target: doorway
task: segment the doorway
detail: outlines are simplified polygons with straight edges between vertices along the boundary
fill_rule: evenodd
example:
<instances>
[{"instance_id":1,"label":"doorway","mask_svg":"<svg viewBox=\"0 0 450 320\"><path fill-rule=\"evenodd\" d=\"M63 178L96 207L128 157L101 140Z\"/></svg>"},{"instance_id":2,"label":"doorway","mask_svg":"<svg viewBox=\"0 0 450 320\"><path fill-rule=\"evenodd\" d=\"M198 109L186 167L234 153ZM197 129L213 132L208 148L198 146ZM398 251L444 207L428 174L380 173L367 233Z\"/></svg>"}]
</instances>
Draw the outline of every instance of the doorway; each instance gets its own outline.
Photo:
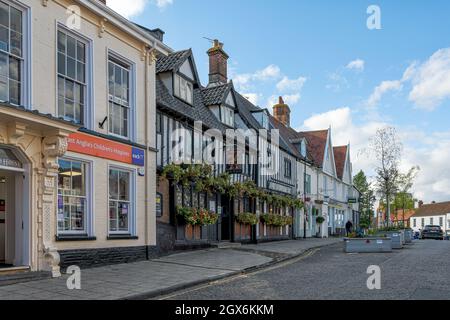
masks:
<instances>
[{"instance_id":1,"label":"doorway","mask_svg":"<svg viewBox=\"0 0 450 320\"><path fill-rule=\"evenodd\" d=\"M27 171L27 165L23 166L12 150L0 148L0 269L15 267L29 267L30 260L29 253L29 236L28 232L29 228L29 206L28 202L30 193L28 188L29 182Z\"/></svg>"},{"instance_id":2,"label":"doorway","mask_svg":"<svg viewBox=\"0 0 450 320\"><path fill-rule=\"evenodd\" d=\"M232 239L232 231L233 211L233 203L232 199L228 196L223 196L222 194L222 201L221 226L221 241L231 241Z\"/></svg>"}]
</instances>

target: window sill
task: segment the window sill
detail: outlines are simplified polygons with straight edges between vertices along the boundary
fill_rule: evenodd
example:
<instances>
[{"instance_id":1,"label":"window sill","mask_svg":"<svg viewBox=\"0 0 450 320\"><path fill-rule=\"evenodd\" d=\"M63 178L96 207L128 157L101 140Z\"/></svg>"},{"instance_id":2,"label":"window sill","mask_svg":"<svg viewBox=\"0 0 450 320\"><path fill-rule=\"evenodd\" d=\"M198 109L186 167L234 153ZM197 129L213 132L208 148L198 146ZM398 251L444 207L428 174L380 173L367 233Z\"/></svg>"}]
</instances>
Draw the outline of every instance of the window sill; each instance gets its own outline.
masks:
<instances>
[{"instance_id":1,"label":"window sill","mask_svg":"<svg viewBox=\"0 0 450 320\"><path fill-rule=\"evenodd\" d=\"M56 240L57 242L74 241L95 241L98 239L95 237L93 237L85 235L59 235L61 236L56 236Z\"/></svg>"},{"instance_id":2,"label":"window sill","mask_svg":"<svg viewBox=\"0 0 450 320\"><path fill-rule=\"evenodd\" d=\"M119 235L109 235L107 238L107 240L138 240L139 238L138 236L126 235L127 234L122 235L118 234Z\"/></svg>"}]
</instances>

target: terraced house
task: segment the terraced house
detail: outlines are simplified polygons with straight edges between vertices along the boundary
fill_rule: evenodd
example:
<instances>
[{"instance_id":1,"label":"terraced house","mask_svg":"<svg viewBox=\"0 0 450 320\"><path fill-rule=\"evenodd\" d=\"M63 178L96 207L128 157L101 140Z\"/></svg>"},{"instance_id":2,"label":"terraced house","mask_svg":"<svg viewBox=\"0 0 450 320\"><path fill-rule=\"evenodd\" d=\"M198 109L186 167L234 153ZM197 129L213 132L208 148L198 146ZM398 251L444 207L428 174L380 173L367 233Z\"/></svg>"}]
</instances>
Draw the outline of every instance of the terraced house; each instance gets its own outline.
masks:
<instances>
[{"instance_id":1,"label":"terraced house","mask_svg":"<svg viewBox=\"0 0 450 320\"><path fill-rule=\"evenodd\" d=\"M235 90L232 81L228 81L227 72L228 56L219 40L215 40L208 54L210 70L208 84L203 87L199 81L192 51L187 50L160 56L157 62L157 163L159 168L158 183L158 200L160 204L158 214L158 245L163 250L206 246L222 242L251 242L287 239L293 237L292 223L295 213L293 200L297 199L297 180L296 161L298 154L285 143L280 141L274 119L267 110L257 107ZM180 216L192 210L216 217L206 225L202 223L188 223ZM204 170L208 166L212 180L227 182L229 186L211 185L206 188L199 171L192 180L194 170ZM263 218L282 217L278 223L265 222ZM191 181L182 181L185 174L190 175ZM293 203L277 202L281 198L288 199Z\"/></svg>"},{"instance_id":2,"label":"terraced house","mask_svg":"<svg viewBox=\"0 0 450 320\"><path fill-rule=\"evenodd\" d=\"M0 0L0 7L0 176L2 208L0 222L0 267L51 271L57 277L60 268L73 263L80 266L140 260L156 252L155 198L156 145L155 136L155 53L167 53L171 50L162 44L162 31L143 29L128 21L107 7L105 1L81 0Z\"/></svg>"}]
</instances>

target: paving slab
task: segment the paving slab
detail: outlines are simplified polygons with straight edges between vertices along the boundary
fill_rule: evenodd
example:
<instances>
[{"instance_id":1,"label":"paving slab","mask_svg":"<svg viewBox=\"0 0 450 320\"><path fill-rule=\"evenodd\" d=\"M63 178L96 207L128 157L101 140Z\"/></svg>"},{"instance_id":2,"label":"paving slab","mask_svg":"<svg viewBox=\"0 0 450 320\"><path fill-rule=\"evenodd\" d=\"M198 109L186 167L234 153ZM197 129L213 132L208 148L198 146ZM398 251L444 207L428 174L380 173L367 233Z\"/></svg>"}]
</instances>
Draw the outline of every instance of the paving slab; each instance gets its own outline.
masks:
<instances>
[{"instance_id":1,"label":"paving slab","mask_svg":"<svg viewBox=\"0 0 450 320\"><path fill-rule=\"evenodd\" d=\"M124 264L81 270L81 290L69 290L66 283L69 276L65 275L57 279L46 279L4 286L0 286L0 300L63 300L136 299L143 299L156 296L229 277L257 268L264 267L274 262L274 259L265 253L270 252L276 254L293 256L301 254L311 248L329 245L343 240L335 239L314 239L312 240L288 241L245 246L238 249L211 249L179 253L153 260L128 264Z\"/></svg>"},{"instance_id":2,"label":"paving slab","mask_svg":"<svg viewBox=\"0 0 450 320\"><path fill-rule=\"evenodd\" d=\"M187 266L198 267L206 269L213 269L233 271L240 271L245 269L264 265L272 261L272 259L258 254L250 253L232 249L211 249L207 250L203 250L199 251L182 253L169 256L154 260L152 261L163 263L182 264Z\"/></svg>"}]
</instances>

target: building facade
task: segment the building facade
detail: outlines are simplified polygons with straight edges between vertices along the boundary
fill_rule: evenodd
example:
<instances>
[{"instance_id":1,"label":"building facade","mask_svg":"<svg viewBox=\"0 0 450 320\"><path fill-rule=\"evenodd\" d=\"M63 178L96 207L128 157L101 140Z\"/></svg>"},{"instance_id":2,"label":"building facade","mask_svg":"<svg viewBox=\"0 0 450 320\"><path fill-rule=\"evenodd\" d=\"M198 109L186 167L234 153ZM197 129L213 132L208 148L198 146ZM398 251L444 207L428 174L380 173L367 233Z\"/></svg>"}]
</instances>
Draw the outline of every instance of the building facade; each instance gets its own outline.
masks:
<instances>
[{"instance_id":1,"label":"building facade","mask_svg":"<svg viewBox=\"0 0 450 320\"><path fill-rule=\"evenodd\" d=\"M48 270L58 277L60 268L75 264L81 267L93 265L140 260L152 255L156 248L155 199L156 142L155 138L155 53L170 50L161 41L160 32L143 29L128 21L107 7L103 1L71 0L38 1L34 0L1 0L0 5L1 27L8 36L0 40L1 77L0 84L0 148L1 161L0 176L2 233L0 237L6 248L0 257L4 265L34 270Z\"/></svg>"},{"instance_id":2,"label":"building facade","mask_svg":"<svg viewBox=\"0 0 450 320\"><path fill-rule=\"evenodd\" d=\"M419 208L417 208L415 214L411 216L410 221L410 226L414 231L419 232L429 225L440 226L443 230L445 234L450 235L450 201L441 203L421 204Z\"/></svg>"}]
</instances>

